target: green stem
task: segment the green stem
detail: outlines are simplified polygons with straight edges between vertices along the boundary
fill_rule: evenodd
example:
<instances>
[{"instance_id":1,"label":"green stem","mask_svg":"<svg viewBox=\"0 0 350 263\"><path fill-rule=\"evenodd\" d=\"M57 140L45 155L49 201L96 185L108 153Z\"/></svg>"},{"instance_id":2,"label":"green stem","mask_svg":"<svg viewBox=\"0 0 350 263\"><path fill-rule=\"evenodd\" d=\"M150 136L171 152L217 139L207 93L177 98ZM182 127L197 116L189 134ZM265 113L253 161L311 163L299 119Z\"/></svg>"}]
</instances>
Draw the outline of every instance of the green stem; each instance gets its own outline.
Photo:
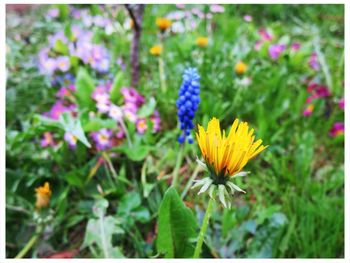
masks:
<instances>
[{"instance_id":1,"label":"green stem","mask_svg":"<svg viewBox=\"0 0 350 263\"><path fill-rule=\"evenodd\" d=\"M41 233L43 228L42 226L38 226L34 234L31 238L23 248L16 256L15 258L23 258L26 254L33 246L36 242Z\"/></svg>"},{"instance_id":2,"label":"green stem","mask_svg":"<svg viewBox=\"0 0 350 263\"><path fill-rule=\"evenodd\" d=\"M130 136L125 124L122 118L119 120L120 125L121 125L123 130L124 130L127 140L129 148L132 148L132 144Z\"/></svg>"},{"instance_id":3,"label":"green stem","mask_svg":"<svg viewBox=\"0 0 350 263\"><path fill-rule=\"evenodd\" d=\"M166 82L166 80L164 68L164 62L161 56L159 56L159 73L161 89L163 93L165 93L167 89Z\"/></svg>"},{"instance_id":4,"label":"green stem","mask_svg":"<svg viewBox=\"0 0 350 263\"><path fill-rule=\"evenodd\" d=\"M178 185L178 180L179 170L183 159L184 145L181 145L178 153L176 162L174 172L173 170L173 175L172 186L176 189Z\"/></svg>"},{"instance_id":5,"label":"green stem","mask_svg":"<svg viewBox=\"0 0 350 263\"><path fill-rule=\"evenodd\" d=\"M213 207L213 205L215 201L213 198L210 198L208 206L204 217L200 232L198 238L193 258L199 258L201 253L204 238L209 221L210 218L212 213ZM215 196L215 193L213 193L213 196Z\"/></svg>"},{"instance_id":6,"label":"green stem","mask_svg":"<svg viewBox=\"0 0 350 263\"><path fill-rule=\"evenodd\" d=\"M195 180L201 168L199 165L197 165L192 175L188 181L188 183L186 185L184 190L183 191L181 195L181 198L184 199L184 198L192 185L194 180Z\"/></svg>"}]
</instances>

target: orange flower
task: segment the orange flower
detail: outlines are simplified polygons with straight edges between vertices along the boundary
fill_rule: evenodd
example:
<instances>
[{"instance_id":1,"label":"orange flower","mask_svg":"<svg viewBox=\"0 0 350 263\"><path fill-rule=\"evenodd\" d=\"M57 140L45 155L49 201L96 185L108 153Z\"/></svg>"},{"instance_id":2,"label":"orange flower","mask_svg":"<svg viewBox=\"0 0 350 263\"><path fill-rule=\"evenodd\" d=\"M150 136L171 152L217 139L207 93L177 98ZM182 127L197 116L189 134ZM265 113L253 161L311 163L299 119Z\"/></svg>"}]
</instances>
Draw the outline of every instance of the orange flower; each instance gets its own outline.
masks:
<instances>
[{"instance_id":1,"label":"orange flower","mask_svg":"<svg viewBox=\"0 0 350 263\"><path fill-rule=\"evenodd\" d=\"M156 20L156 24L160 30L164 31L170 27L172 23L169 19L165 18L157 18Z\"/></svg>"},{"instance_id":2,"label":"orange flower","mask_svg":"<svg viewBox=\"0 0 350 263\"><path fill-rule=\"evenodd\" d=\"M155 56L158 56L162 53L163 49L161 45L157 45L153 46L150 50L150 53Z\"/></svg>"},{"instance_id":3,"label":"orange flower","mask_svg":"<svg viewBox=\"0 0 350 263\"><path fill-rule=\"evenodd\" d=\"M48 182L45 182L44 186L41 186L35 189L36 195L36 207L39 209L48 206L50 201L51 193L50 186Z\"/></svg>"},{"instance_id":4,"label":"orange flower","mask_svg":"<svg viewBox=\"0 0 350 263\"><path fill-rule=\"evenodd\" d=\"M198 37L196 40L197 45L200 47L202 47L202 48L207 46L209 41L208 37Z\"/></svg>"},{"instance_id":5,"label":"orange flower","mask_svg":"<svg viewBox=\"0 0 350 263\"><path fill-rule=\"evenodd\" d=\"M235 70L236 74L240 75L244 74L247 70L247 68L248 68L246 64L241 61L239 61L235 66Z\"/></svg>"}]
</instances>

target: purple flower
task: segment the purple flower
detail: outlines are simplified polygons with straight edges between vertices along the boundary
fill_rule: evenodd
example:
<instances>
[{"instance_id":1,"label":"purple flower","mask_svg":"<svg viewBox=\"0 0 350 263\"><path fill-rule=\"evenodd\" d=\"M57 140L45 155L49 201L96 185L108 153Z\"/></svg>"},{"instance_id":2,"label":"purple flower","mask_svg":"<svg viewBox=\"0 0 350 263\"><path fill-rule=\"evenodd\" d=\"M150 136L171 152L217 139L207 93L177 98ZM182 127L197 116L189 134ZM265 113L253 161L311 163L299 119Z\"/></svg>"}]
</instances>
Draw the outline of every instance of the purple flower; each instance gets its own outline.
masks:
<instances>
[{"instance_id":1,"label":"purple flower","mask_svg":"<svg viewBox=\"0 0 350 263\"><path fill-rule=\"evenodd\" d=\"M301 45L299 42L293 42L291 45L291 49L294 51L298 51L300 49Z\"/></svg>"},{"instance_id":2,"label":"purple flower","mask_svg":"<svg viewBox=\"0 0 350 263\"><path fill-rule=\"evenodd\" d=\"M343 122L335 122L329 133L329 136L334 137L342 135L344 135L345 127Z\"/></svg>"},{"instance_id":3,"label":"purple flower","mask_svg":"<svg viewBox=\"0 0 350 263\"><path fill-rule=\"evenodd\" d=\"M61 32L58 32L52 35L48 36L48 40L51 47L54 47L55 46L57 41L59 40L63 43L65 44L68 43L68 40L63 31L59 31Z\"/></svg>"},{"instance_id":4,"label":"purple flower","mask_svg":"<svg viewBox=\"0 0 350 263\"><path fill-rule=\"evenodd\" d=\"M320 68L318 61L317 54L316 52L313 52L310 57L308 63L311 68L316 71L318 71Z\"/></svg>"},{"instance_id":5,"label":"purple flower","mask_svg":"<svg viewBox=\"0 0 350 263\"><path fill-rule=\"evenodd\" d=\"M111 141L113 132L111 130L107 129L102 129L97 132L95 132L91 133L91 136L94 141L96 144L96 148L99 150L105 150L111 147L112 146L112 142Z\"/></svg>"},{"instance_id":6,"label":"purple flower","mask_svg":"<svg viewBox=\"0 0 350 263\"><path fill-rule=\"evenodd\" d=\"M46 132L43 134L43 138L41 140L41 147L43 147L54 146L55 144L52 134L53 133L47 132Z\"/></svg>"},{"instance_id":7,"label":"purple flower","mask_svg":"<svg viewBox=\"0 0 350 263\"><path fill-rule=\"evenodd\" d=\"M59 58L58 56L56 63L57 63L57 67L60 71L65 72L69 70L70 66L70 60L68 56L60 56Z\"/></svg>"},{"instance_id":8,"label":"purple flower","mask_svg":"<svg viewBox=\"0 0 350 263\"><path fill-rule=\"evenodd\" d=\"M226 10L225 9L222 5L216 4L212 4L210 7L210 11L213 13L222 13Z\"/></svg>"},{"instance_id":9,"label":"purple flower","mask_svg":"<svg viewBox=\"0 0 350 263\"><path fill-rule=\"evenodd\" d=\"M72 134L73 133L67 132L64 135L64 139L68 144L71 149L75 149L76 147L77 141L77 137Z\"/></svg>"},{"instance_id":10,"label":"purple flower","mask_svg":"<svg viewBox=\"0 0 350 263\"><path fill-rule=\"evenodd\" d=\"M46 14L46 17L49 18L55 18L59 16L59 9L57 8L51 8L51 10L50 8Z\"/></svg>"},{"instance_id":11,"label":"purple flower","mask_svg":"<svg viewBox=\"0 0 350 263\"><path fill-rule=\"evenodd\" d=\"M268 49L270 57L274 60L277 60L282 52L284 51L285 47L285 45L278 44L274 44L269 46L269 51Z\"/></svg>"},{"instance_id":12,"label":"purple flower","mask_svg":"<svg viewBox=\"0 0 350 263\"><path fill-rule=\"evenodd\" d=\"M153 124L153 133L155 133L159 131L160 131L160 126L161 120L159 116L159 113L156 109L153 114L150 118Z\"/></svg>"}]
</instances>

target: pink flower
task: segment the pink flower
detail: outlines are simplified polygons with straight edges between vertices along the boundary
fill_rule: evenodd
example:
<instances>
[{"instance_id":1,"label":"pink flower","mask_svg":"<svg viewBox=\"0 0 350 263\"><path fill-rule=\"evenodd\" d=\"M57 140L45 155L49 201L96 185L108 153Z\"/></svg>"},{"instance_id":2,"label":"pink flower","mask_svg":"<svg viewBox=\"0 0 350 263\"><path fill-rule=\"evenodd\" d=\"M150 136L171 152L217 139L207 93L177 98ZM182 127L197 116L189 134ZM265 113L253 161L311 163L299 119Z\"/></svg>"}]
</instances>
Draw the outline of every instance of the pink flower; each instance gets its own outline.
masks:
<instances>
[{"instance_id":1,"label":"pink flower","mask_svg":"<svg viewBox=\"0 0 350 263\"><path fill-rule=\"evenodd\" d=\"M303 116L305 117L310 116L312 113L314 109L314 105L313 104L309 104L305 110L304 109Z\"/></svg>"},{"instance_id":2,"label":"pink flower","mask_svg":"<svg viewBox=\"0 0 350 263\"><path fill-rule=\"evenodd\" d=\"M325 86L318 86L316 89L316 94L320 97L326 97L330 96L330 92L328 88Z\"/></svg>"},{"instance_id":3,"label":"pink flower","mask_svg":"<svg viewBox=\"0 0 350 263\"><path fill-rule=\"evenodd\" d=\"M60 116L63 112L67 112L71 111L71 109L65 106L61 100L57 100L49 112L44 115L46 115L50 118L57 120L58 120Z\"/></svg>"},{"instance_id":4,"label":"pink flower","mask_svg":"<svg viewBox=\"0 0 350 263\"><path fill-rule=\"evenodd\" d=\"M109 117L110 117L115 120L118 121L122 120L123 114L122 108L113 104L112 104L109 109Z\"/></svg>"},{"instance_id":5,"label":"pink flower","mask_svg":"<svg viewBox=\"0 0 350 263\"><path fill-rule=\"evenodd\" d=\"M306 99L306 103L308 104L312 102L314 100L320 97L315 93L311 95Z\"/></svg>"},{"instance_id":6,"label":"pink flower","mask_svg":"<svg viewBox=\"0 0 350 263\"><path fill-rule=\"evenodd\" d=\"M269 48L269 53L270 57L274 60L277 60L282 52L285 50L285 45L277 44L273 44L275 45L270 45Z\"/></svg>"},{"instance_id":7,"label":"pink flower","mask_svg":"<svg viewBox=\"0 0 350 263\"><path fill-rule=\"evenodd\" d=\"M216 4L212 4L210 7L210 11L213 13L222 13L226 10L225 9L222 5Z\"/></svg>"},{"instance_id":8,"label":"pink flower","mask_svg":"<svg viewBox=\"0 0 350 263\"><path fill-rule=\"evenodd\" d=\"M144 97L139 94L134 88L129 88L123 87L122 89L121 87L121 92L124 97L125 104L126 103L133 103L137 105L137 106L141 106L145 101Z\"/></svg>"},{"instance_id":9,"label":"pink flower","mask_svg":"<svg viewBox=\"0 0 350 263\"><path fill-rule=\"evenodd\" d=\"M252 22L252 16L248 15L246 15L243 17L244 21L245 21L249 23L250 22Z\"/></svg>"},{"instance_id":10,"label":"pink flower","mask_svg":"<svg viewBox=\"0 0 350 263\"><path fill-rule=\"evenodd\" d=\"M310 93L314 91L318 86L318 84L314 82L310 82L308 85L307 90L308 93Z\"/></svg>"},{"instance_id":11,"label":"pink flower","mask_svg":"<svg viewBox=\"0 0 350 263\"><path fill-rule=\"evenodd\" d=\"M57 93L56 94L57 97L61 99L65 98L63 97L68 97L72 95L72 92L76 91L75 90L75 86L73 85L68 85L68 87L61 87Z\"/></svg>"},{"instance_id":12,"label":"pink flower","mask_svg":"<svg viewBox=\"0 0 350 263\"><path fill-rule=\"evenodd\" d=\"M46 132L43 134L43 138L41 140L41 147L43 147L54 146L55 144L52 134L53 133L47 132Z\"/></svg>"},{"instance_id":13,"label":"pink flower","mask_svg":"<svg viewBox=\"0 0 350 263\"><path fill-rule=\"evenodd\" d=\"M329 133L329 136L334 137L342 135L344 135L345 127L344 128L344 123L340 122L335 122Z\"/></svg>"},{"instance_id":14,"label":"pink flower","mask_svg":"<svg viewBox=\"0 0 350 263\"><path fill-rule=\"evenodd\" d=\"M272 34L269 33L267 29L261 28L258 32L263 41L271 41L273 38Z\"/></svg>"},{"instance_id":15,"label":"pink flower","mask_svg":"<svg viewBox=\"0 0 350 263\"><path fill-rule=\"evenodd\" d=\"M158 111L155 111L153 115L150 118L152 122L153 126L153 133L155 133L159 131L160 131L160 127L161 119L160 119Z\"/></svg>"},{"instance_id":16,"label":"pink flower","mask_svg":"<svg viewBox=\"0 0 350 263\"><path fill-rule=\"evenodd\" d=\"M344 101L344 97L340 99L338 103L339 108L343 110L344 110L344 105L345 107Z\"/></svg>"},{"instance_id":17,"label":"pink flower","mask_svg":"<svg viewBox=\"0 0 350 263\"><path fill-rule=\"evenodd\" d=\"M138 133L143 134L147 129L147 120L145 118L137 120L136 124L136 128Z\"/></svg>"}]
</instances>

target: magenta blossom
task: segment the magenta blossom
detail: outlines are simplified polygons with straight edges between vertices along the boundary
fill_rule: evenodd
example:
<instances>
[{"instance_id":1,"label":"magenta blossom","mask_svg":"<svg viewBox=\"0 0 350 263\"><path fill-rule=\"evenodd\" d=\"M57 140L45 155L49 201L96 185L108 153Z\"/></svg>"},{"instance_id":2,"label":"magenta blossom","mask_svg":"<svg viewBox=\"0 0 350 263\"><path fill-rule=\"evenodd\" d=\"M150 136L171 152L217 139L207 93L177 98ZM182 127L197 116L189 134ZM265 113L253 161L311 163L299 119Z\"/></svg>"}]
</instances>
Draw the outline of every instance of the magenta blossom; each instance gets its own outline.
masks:
<instances>
[{"instance_id":1,"label":"magenta blossom","mask_svg":"<svg viewBox=\"0 0 350 263\"><path fill-rule=\"evenodd\" d=\"M70 112L75 108L73 104L72 106L74 107L68 107L63 104L63 101L59 100L57 101L56 101L49 112L44 114L46 116L55 120L58 120L61 114L65 112Z\"/></svg>"},{"instance_id":2,"label":"magenta blossom","mask_svg":"<svg viewBox=\"0 0 350 263\"><path fill-rule=\"evenodd\" d=\"M120 90L124 98L125 103L133 103L138 106L138 107L142 105L145 101L144 97L139 94L134 88L128 88L124 87Z\"/></svg>"},{"instance_id":3,"label":"magenta blossom","mask_svg":"<svg viewBox=\"0 0 350 263\"><path fill-rule=\"evenodd\" d=\"M331 95L329 89L325 86L318 86L316 89L316 94L320 97L327 97Z\"/></svg>"},{"instance_id":4,"label":"magenta blossom","mask_svg":"<svg viewBox=\"0 0 350 263\"><path fill-rule=\"evenodd\" d=\"M345 127L343 122L335 122L329 133L329 136L334 137L341 136L339 135L344 135Z\"/></svg>"},{"instance_id":5,"label":"magenta blossom","mask_svg":"<svg viewBox=\"0 0 350 263\"><path fill-rule=\"evenodd\" d=\"M269 33L267 29L261 28L258 32L260 36L263 41L271 41L273 38L272 34Z\"/></svg>"},{"instance_id":6,"label":"magenta blossom","mask_svg":"<svg viewBox=\"0 0 350 263\"><path fill-rule=\"evenodd\" d=\"M277 60L282 52L285 50L285 45L278 44L274 44L269 46L269 51L268 49L270 57L274 60Z\"/></svg>"},{"instance_id":7,"label":"magenta blossom","mask_svg":"<svg viewBox=\"0 0 350 263\"><path fill-rule=\"evenodd\" d=\"M56 94L57 97L61 99L63 99L65 97L70 97L75 90L75 86L71 84L66 87L61 87L57 93Z\"/></svg>"},{"instance_id":8,"label":"magenta blossom","mask_svg":"<svg viewBox=\"0 0 350 263\"><path fill-rule=\"evenodd\" d=\"M291 45L291 49L294 51L298 51L300 49L301 45L299 42L293 42Z\"/></svg>"}]
</instances>

